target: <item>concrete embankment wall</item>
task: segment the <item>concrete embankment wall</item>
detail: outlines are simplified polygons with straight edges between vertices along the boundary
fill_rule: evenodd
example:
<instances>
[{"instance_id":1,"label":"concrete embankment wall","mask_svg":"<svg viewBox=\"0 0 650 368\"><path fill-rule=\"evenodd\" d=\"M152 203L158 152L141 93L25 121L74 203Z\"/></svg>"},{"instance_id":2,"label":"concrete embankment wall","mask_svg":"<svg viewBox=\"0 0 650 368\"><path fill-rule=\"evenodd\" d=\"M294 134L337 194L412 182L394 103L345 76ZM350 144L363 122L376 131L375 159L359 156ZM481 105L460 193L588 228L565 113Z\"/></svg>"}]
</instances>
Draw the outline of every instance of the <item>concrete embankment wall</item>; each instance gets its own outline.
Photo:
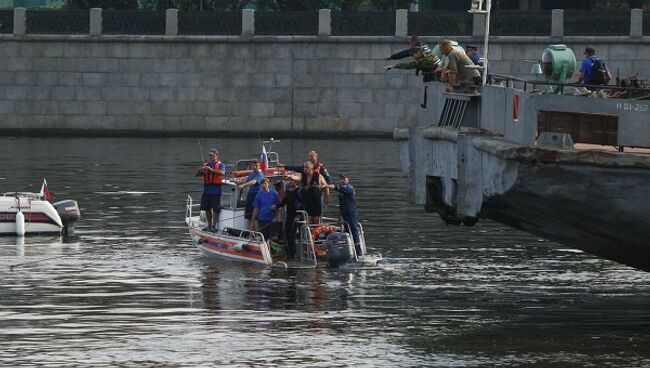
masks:
<instances>
[{"instance_id":1,"label":"concrete embankment wall","mask_svg":"<svg viewBox=\"0 0 650 368\"><path fill-rule=\"evenodd\" d=\"M257 36L253 37L113 36L7 36L0 36L0 134L27 134L224 135L231 135L352 136L390 136L394 128L415 126L421 113L422 82L409 71L384 71L386 56L408 45L406 37L321 37ZM627 37L593 38L569 38L559 41L545 37L496 38L491 45L491 63L495 73L525 75L531 66L522 59L537 59L548 44L565 42L579 54L586 45L594 46L615 73L618 68L623 76L639 71L646 77L650 68L650 38L631 39ZM462 43L480 44L480 39L456 38Z\"/></svg>"}]
</instances>

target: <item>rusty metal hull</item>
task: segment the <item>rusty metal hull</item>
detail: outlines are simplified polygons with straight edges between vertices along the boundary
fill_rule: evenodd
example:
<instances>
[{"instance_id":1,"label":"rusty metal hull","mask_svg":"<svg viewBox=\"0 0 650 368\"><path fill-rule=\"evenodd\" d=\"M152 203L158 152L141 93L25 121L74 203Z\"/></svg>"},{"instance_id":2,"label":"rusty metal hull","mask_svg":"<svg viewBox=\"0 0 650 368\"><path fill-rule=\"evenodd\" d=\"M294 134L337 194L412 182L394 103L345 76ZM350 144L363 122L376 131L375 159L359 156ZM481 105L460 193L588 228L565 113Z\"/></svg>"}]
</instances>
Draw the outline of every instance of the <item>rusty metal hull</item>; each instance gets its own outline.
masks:
<instances>
[{"instance_id":1,"label":"rusty metal hull","mask_svg":"<svg viewBox=\"0 0 650 368\"><path fill-rule=\"evenodd\" d=\"M624 168L561 164L519 162L516 183L505 193L484 198L481 215L522 230L584 251L597 256L618 262L650 272L650 184L650 169L624 167Z\"/></svg>"}]
</instances>

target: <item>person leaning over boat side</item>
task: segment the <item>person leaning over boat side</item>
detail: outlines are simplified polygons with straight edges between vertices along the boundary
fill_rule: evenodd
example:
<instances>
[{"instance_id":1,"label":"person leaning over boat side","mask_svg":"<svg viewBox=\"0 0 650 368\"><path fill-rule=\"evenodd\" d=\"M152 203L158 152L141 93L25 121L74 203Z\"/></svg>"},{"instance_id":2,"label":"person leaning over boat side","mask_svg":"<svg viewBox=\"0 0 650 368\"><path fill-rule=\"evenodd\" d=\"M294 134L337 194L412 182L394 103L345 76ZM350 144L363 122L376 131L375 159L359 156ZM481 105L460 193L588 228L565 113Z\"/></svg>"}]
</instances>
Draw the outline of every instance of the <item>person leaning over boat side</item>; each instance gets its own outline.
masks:
<instances>
[{"instance_id":1,"label":"person leaning over boat side","mask_svg":"<svg viewBox=\"0 0 650 368\"><path fill-rule=\"evenodd\" d=\"M206 213L207 225L206 231L213 230L218 226L220 209L221 193L221 187L226 170L225 166L222 162L218 160L218 152L215 148L208 153L209 161L205 162L196 172L196 176L202 176L204 187L203 193L201 199L200 209Z\"/></svg>"},{"instance_id":2,"label":"person leaning over boat side","mask_svg":"<svg viewBox=\"0 0 650 368\"><path fill-rule=\"evenodd\" d=\"M430 54L432 51L431 47L419 39L418 35L413 35L410 39L410 48L401 51L393 54L386 58L386 60L399 60L411 56L411 57L415 54L417 50L422 50L425 54Z\"/></svg>"},{"instance_id":3,"label":"person leaning over boat side","mask_svg":"<svg viewBox=\"0 0 650 368\"><path fill-rule=\"evenodd\" d=\"M250 229L253 231L257 231L261 232L266 240L274 237L276 233L276 230L274 222L276 212L279 201L279 196L276 190L271 188L270 182L268 178L264 178L261 182L262 189L257 194L254 200L254 209L252 215Z\"/></svg>"},{"instance_id":4,"label":"person leaning over boat side","mask_svg":"<svg viewBox=\"0 0 650 368\"><path fill-rule=\"evenodd\" d=\"M359 220L358 211L356 201L356 195L354 187L349 182L349 177L345 174L340 174L339 178L340 178L339 184L335 185L329 185L329 187L339 193L339 209L341 217L346 224L354 242L357 256L363 256L362 252L360 238L360 231L358 226Z\"/></svg>"},{"instance_id":5,"label":"person leaning over boat side","mask_svg":"<svg viewBox=\"0 0 650 368\"><path fill-rule=\"evenodd\" d=\"M286 241L285 241L287 253L289 259L294 259L296 250L295 247L295 235L296 227L295 220L297 216L297 211L302 209L302 196L301 191L296 182L287 177L288 181L283 197L278 205L278 208L286 206L286 215L284 225L284 234Z\"/></svg>"},{"instance_id":6,"label":"person leaning over boat side","mask_svg":"<svg viewBox=\"0 0 650 368\"><path fill-rule=\"evenodd\" d=\"M397 64L386 66L385 70L387 71L391 69L403 69L407 70L414 69L416 70L416 74L417 76L421 70L424 73L434 73L440 64L440 61L437 56L431 53L426 54L419 48L413 55L414 61L408 62L402 62Z\"/></svg>"},{"instance_id":7,"label":"person leaning over boat side","mask_svg":"<svg viewBox=\"0 0 650 368\"><path fill-rule=\"evenodd\" d=\"M472 83L476 86L481 85L481 77L479 71L475 69L468 68L468 66L473 66L474 64L470 58L463 52L458 49L454 49L450 40L443 40L440 44L440 48L447 57L448 61L446 68L442 73L442 80L448 81L447 92L452 92L463 83Z\"/></svg>"},{"instance_id":8,"label":"person leaning over boat side","mask_svg":"<svg viewBox=\"0 0 650 368\"><path fill-rule=\"evenodd\" d=\"M239 184L239 187L242 188L250 186L251 187L248 191L245 203L244 219L251 220L253 212L253 203L255 198L257 194L260 190L262 181L264 179L264 175L260 169L260 165L258 161L254 161L252 165L252 172L246 177L241 179L242 183Z\"/></svg>"}]
</instances>

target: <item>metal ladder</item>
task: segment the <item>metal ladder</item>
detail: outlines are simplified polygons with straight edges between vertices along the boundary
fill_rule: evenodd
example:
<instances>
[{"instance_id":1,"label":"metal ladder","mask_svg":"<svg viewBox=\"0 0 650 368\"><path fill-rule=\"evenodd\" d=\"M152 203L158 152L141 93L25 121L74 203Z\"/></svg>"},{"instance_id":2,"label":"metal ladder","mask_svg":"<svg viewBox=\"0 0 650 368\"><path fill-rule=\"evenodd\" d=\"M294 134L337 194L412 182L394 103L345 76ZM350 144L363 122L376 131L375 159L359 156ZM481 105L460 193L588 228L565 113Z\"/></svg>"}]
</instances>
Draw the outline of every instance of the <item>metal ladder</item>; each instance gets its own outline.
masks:
<instances>
[{"instance_id":1,"label":"metal ladder","mask_svg":"<svg viewBox=\"0 0 650 368\"><path fill-rule=\"evenodd\" d=\"M455 94L451 95L449 94L445 96L445 101L438 123L437 127L452 127L457 129L461 126L463 118L465 114L468 103L470 100L469 96Z\"/></svg>"}]
</instances>

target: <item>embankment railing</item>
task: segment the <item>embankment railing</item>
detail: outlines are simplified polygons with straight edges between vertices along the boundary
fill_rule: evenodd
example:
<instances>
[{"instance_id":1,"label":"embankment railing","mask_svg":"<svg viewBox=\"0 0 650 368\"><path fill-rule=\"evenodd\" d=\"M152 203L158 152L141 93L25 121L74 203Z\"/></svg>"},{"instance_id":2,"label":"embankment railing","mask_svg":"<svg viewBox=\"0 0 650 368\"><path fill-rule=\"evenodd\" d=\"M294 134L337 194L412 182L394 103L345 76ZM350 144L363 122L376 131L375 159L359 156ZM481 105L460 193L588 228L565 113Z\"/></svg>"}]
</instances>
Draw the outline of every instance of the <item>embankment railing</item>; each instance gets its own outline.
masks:
<instances>
[{"instance_id":1,"label":"embankment railing","mask_svg":"<svg viewBox=\"0 0 650 368\"><path fill-rule=\"evenodd\" d=\"M12 34L18 36L29 34L86 34L181 35L308 35L331 36L404 36L416 34L426 36L470 36L481 37L483 33L484 15L464 12L409 12L404 9L388 12L333 11L329 9L295 12L256 12L250 9L231 11L179 11L173 8L162 11L132 10L104 10L97 8L86 10L45 10L16 8L12 10L0 10L0 34ZM556 9L552 11L536 12L499 10L492 13L491 23L493 36L550 36L560 41L563 36L619 36L637 38L650 34L650 14L638 8L630 11L596 12L565 11Z\"/></svg>"}]
</instances>

